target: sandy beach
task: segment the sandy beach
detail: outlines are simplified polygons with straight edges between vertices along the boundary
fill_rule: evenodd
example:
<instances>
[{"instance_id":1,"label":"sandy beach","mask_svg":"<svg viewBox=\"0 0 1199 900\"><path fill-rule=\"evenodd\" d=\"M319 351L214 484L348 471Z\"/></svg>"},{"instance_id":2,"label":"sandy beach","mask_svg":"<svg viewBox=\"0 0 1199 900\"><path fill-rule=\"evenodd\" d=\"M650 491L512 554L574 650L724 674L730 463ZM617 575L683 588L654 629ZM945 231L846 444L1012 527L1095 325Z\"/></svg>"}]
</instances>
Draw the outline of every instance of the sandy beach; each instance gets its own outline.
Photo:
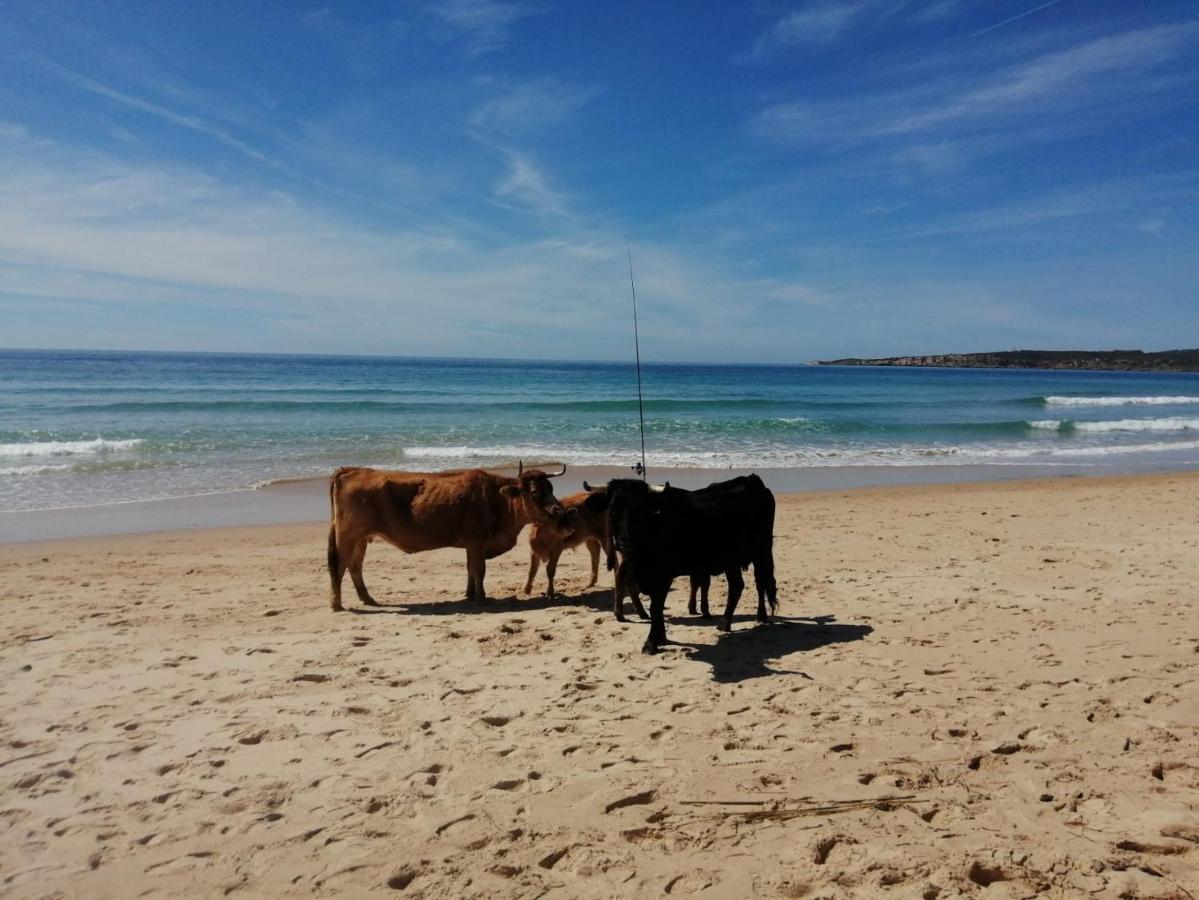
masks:
<instances>
[{"instance_id":1,"label":"sandy beach","mask_svg":"<svg viewBox=\"0 0 1199 900\"><path fill-rule=\"evenodd\" d=\"M487 603L462 602L462 551L409 555L375 544L365 574L383 608L329 612L322 522L0 544L6 611L0 727L0 895L18 897L244 896L589 897L692 895L719 897L1199 897L1199 515L1199 473L827 491L781 496L775 546L781 603L777 622L758 628L746 601L732 635L686 614L685 585L677 581L667 605L670 645L656 658L639 653L646 625L612 619L609 572L587 590L585 551L565 555L557 573L561 599L522 596L528 541L489 565Z\"/></svg>"}]
</instances>

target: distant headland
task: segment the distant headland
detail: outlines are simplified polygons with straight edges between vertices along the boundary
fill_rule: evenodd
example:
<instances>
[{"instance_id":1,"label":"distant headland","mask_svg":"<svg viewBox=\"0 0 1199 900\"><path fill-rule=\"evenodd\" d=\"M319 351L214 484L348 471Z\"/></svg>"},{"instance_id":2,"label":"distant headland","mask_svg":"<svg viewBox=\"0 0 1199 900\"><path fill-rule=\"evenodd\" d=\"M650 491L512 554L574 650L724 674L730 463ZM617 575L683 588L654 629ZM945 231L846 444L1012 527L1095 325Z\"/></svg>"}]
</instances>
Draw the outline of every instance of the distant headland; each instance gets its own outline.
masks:
<instances>
[{"instance_id":1,"label":"distant headland","mask_svg":"<svg viewBox=\"0 0 1199 900\"><path fill-rule=\"evenodd\" d=\"M864 359L852 358L815 361L820 365L894 366L919 367L991 368L1019 368L1120 371L1199 372L1199 348L1150 352L1135 350L1082 351L1022 350L959 354L945 354Z\"/></svg>"}]
</instances>

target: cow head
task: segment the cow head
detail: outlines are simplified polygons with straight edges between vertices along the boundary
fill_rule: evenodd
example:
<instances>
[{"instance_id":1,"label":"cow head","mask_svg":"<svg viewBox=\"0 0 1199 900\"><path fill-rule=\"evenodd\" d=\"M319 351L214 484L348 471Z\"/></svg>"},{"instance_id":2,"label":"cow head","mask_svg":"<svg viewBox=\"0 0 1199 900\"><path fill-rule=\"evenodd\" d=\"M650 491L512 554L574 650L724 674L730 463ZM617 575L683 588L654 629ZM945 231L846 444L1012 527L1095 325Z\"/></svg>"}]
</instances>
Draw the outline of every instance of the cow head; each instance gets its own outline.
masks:
<instances>
[{"instance_id":1,"label":"cow head","mask_svg":"<svg viewBox=\"0 0 1199 900\"><path fill-rule=\"evenodd\" d=\"M584 505L596 511L608 510L609 524L615 548L625 554L643 542L647 532L651 527L652 518L660 512L663 488L632 479L616 479L601 487L584 486L592 493Z\"/></svg>"},{"instance_id":2,"label":"cow head","mask_svg":"<svg viewBox=\"0 0 1199 900\"><path fill-rule=\"evenodd\" d=\"M560 522L566 511L559 500L555 497L550 479L561 476L567 470L564 464L558 473L549 474L537 469L524 470L522 463L513 482L502 486L499 490L503 496L520 503L529 519L535 522L547 521Z\"/></svg>"}]
</instances>

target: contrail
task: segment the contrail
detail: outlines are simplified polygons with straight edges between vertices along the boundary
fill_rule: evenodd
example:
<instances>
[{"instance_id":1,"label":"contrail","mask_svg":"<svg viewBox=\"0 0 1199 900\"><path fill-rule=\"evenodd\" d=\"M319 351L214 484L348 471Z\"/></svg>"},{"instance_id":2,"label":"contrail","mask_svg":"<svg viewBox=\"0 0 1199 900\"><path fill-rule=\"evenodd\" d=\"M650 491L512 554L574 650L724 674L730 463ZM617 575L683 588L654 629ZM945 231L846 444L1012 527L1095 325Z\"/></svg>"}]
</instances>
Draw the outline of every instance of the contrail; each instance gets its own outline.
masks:
<instances>
[{"instance_id":1,"label":"contrail","mask_svg":"<svg viewBox=\"0 0 1199 900\"><path fill-rule=\"evenodd\" d=\"M975 38L1039 11L1055 5L1062 0L1048 0L1050 1L1030 9L969 35L968 38Z\"/></svg>"}]
</instances>

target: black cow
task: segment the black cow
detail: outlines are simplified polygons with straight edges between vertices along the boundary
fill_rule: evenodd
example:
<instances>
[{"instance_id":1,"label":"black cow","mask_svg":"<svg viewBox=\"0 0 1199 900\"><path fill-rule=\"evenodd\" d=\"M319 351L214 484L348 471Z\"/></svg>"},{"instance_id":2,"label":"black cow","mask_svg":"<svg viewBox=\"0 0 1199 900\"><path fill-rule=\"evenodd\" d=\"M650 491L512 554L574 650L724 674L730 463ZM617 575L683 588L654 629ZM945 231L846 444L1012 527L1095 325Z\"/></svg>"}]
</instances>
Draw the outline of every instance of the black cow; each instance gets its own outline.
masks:
<instances>
[{"instance_id":1,"label":"black cow","mask_svg":"<svg viewBox=\"0 0 1199 900\"><path fill-rule=\"evenodd\" d=\"M767 621L766 602L773 610L777 604L772 551L775 499L758 476L750 474L694 492L671 487L655 488L634 479L611 480L603 493L596 493L590 502L595 509L607 505L614 548L620 553L625 585L635 585L649 595L651 627L643 652L654 653L666 640L663 604L674 578L682 575L701 576L724 573L729 583L729 596L720 629L728 631L744 584L741 572L752 563L759 595L759 621ZM621 578L618 571L617 603L619 612Z\"/></svg>"}]
</instances>

